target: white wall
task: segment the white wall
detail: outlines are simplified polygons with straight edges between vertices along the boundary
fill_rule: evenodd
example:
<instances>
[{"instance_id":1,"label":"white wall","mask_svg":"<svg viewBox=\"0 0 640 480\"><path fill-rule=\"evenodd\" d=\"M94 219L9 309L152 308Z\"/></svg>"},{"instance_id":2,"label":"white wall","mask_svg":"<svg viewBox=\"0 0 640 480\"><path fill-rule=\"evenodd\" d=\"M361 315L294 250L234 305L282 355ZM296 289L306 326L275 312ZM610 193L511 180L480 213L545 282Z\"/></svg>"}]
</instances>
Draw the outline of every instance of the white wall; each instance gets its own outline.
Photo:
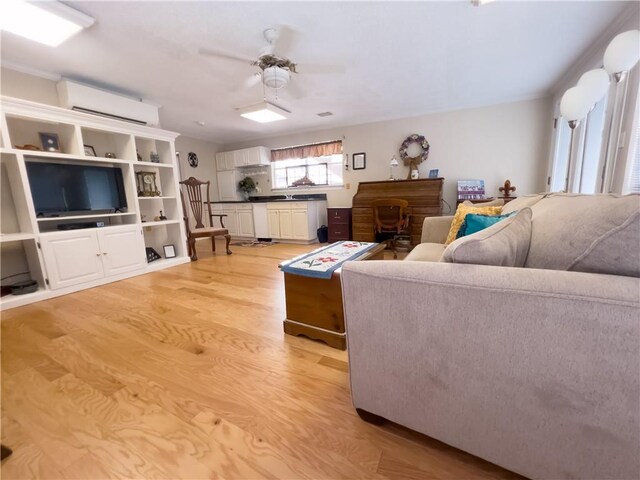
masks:
<instances>
[{"instance_id":1,"label":"white wall","mask_svg":"<svg viewBox=\"0 0 640 480\"><path fill-rule=\"evenodd\" d=\"M307 193L327 192L329 207L349 207L359 181L383 181L389 178L389 163L393 155L399 158L398 149L405 138L413 133L425 135L430 144L430 154L428 160L419 166L421 179L427 177L429 170L437 168L445 179L444 199L455 207L457 179L485 179L487 195L499 195L498 188L508 178L517 188L517 195L544 191L546 183L547 156L552 117L551 99L546 98L480 108L437 113L422 116L298 134L281 136L256 141L224 145L225 150L261 145L276 148L344 138L343 144L351 166L351 153L366 152L366 170L344 172L344 181L350 188L320 190L316 189L298 190ZM262 195L271 195L270 178L259 177ZM401 166L395 169L395 178L406 178L409 167Z\"/></svg>"},{"instance_id":2,"label":"white wall","mask_svg":"<svg viewBox=\"0 0 640 480\"><path fill-rule=\"evenodd\" d=\"M53 106L59 106L57 91L55 81L20 72L2 67L0 70L0 94L7 96L24 99Z\"/></svg>"},{"instance_id":3,"label":"white wall","mask_svg":"<svg viewBox=\"0 0 640 480\"><path fill-rule=\"evenodd\" d=\"M219 200L216 177L215 155L217 151L221 151L222 147L217 144L189 137L181 136L176 139L175 146L180 158L180 172L181 180L185 180L192 176L203 181L211 180L211 197L212 201ZM193 152L197 154L199 161L197 168L191 167L188 162L188 152Z\"/></svg>"}]
</instances>

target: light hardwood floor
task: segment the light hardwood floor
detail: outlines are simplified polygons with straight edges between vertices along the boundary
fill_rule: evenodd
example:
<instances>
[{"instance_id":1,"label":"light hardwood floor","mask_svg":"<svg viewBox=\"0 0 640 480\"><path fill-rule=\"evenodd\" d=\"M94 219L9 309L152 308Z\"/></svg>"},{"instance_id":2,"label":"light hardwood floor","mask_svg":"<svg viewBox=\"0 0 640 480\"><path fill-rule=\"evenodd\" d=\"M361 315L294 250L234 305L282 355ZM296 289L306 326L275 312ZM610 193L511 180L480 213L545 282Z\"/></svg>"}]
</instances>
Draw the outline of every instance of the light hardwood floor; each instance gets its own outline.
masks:
<instances>
[{"instance_id":1,"label":"light hardwood floor","mask_svg":"<svg viewBox=\"0 0 640 480\"><path fill-rule=\"evenodd\" d=\"M2 314L2 442L15 450L13 456L1 463L2 478L58 478L81 479L116 478L368 478L463 479L474 478L517 478L514 474L428 438L391 424L376 428L358 418L350 402L346 353L307 339L283 335L284 308L283 278L277 267L279 261L310 250L312 246L278 245L260 248L233 246L234 255L226 256L220 242L217 256L207 252L206 244L199 243L200 261L8 311Z\"/></svg>"}]
</instances>

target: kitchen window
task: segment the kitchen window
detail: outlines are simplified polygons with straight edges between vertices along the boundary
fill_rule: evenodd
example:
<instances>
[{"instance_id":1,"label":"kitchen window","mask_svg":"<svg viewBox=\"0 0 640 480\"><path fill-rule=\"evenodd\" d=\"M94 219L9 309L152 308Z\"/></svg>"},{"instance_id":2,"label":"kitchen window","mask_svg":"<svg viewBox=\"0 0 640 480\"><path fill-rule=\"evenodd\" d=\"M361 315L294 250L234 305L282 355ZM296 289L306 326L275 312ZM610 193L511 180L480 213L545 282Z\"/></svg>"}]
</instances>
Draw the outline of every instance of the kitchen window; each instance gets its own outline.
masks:
<instances>
[{"instance_id":1,"label":"kitchen window","mask_svg":"<svg viewBox=\"0 0 640 480\"><path fill-rule=\"evenodd\" d=\"M282 189L312 187L343 186L343 165L342 142L336 141L317 144L280 149L272 151L272 189Z\"/></svg>"}]
</instances>

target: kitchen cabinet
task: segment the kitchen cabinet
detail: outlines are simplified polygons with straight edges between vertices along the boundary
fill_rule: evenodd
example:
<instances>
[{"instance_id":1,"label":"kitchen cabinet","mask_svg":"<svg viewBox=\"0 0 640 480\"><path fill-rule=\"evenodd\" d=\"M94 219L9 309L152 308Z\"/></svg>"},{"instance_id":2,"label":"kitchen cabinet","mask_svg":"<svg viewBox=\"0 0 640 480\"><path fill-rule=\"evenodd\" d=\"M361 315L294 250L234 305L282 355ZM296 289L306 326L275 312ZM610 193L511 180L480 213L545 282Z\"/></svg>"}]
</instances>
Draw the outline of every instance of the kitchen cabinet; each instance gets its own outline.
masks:
<instances>
[{"instance_id":1,"label":"kitchen cabinet","mask_svg":"<svg viewBox=\"0 0 640 480\"><path fill-rule=\"evenodd\" d=\"M78 231L45 234L41 236L40 242L51 288L56 289L100 279L104 277L144 268L146 264L143 235L139 226L129 226L125 227L105 227L99 230L90 229Z\"/></svg>"},{"instance_id":2,"label":"kitchen cabinet","mask_svg":"<svg viewBox=\"0 0 640 480\"><path fill-rule=\"evenodd\" d=\"M308 213L307 209L301 210L297 209L291 211L291 228L292 238L298 240L307 240L309 235L309 230Z\"/></svg>"},{"instance_id":3,"label":"kitchen cabinet","mask_svg":"<svg viewBox=\"0 0 640 480\"><path fill-rule=\"evenodd\" d=\"M269 149L266 147L254 147L235 151L234 152L234 163L236 167L264 165L270 165L270 158L271 154Z\"/></svg>"},{"instance_id":4,"label":"kitchen cabinet","mask_svg":"<svg viewBox=\"0 0 640 480\"><path fill-rule=\"evenodd\" d=\"M280 231L279 214L278 210L267 210L268 219L269 235L271 238L281 238Z\"/></svg>"},{"instance_id":5,"label":"kitchen cabinet","mask_svg":"<svg viewBox=\"0 0 640 480\"><path fill-rule=\"evenodd\" d=\"M317 239L317 230L319 226L326 223L326 202L321 201L297 202L269 202L267 205L269 233L272 238L287 240L293 240L309 242Z\"/></svg>"},{"instance_id":6,"label":"kitchen cabinet","mask_svg":"<svg viewBox=\"0 0 640 480\"><path fill-rule=\"evenodd\" d=\"M244 210L237 210L238 226L238 236L245 237L254 237L254 230L253 213L251 208Z\"/></svg>"},{"instance_id":7,"label":"kitchen cabinet","mask_svg":"<svg viewBox=\"0 0 640 480\"><path fill-rule=\"evenodd\" d=\"M264 165L266 166L270 165L271 159L271 150L267 147L260 146L225 152L218 152L216 155L216 169L218 172L230 170L240 167Z\"/></svg>"},{"instance_id":8,"label":"kitchen cabinet","mask_svg":"<svg viewBox=\"0 0 640 480\"><path fill-rule=\"evenodd\" d=\"M251 204L213 204L212 213L219 214L223 214L227 215L224 219L224 224L232 237L254 237L253 213ZM214 227L220 227L219 221L218 217L214 217Z\"/></svg>"},{"instance_id":9,"label":"kitchen cabinet","mask_svg":"<svg viewBox=\"0 0 640 480\"><path fill-rule=\"evenodd\" d=\"M235 201L239 199L239 193L237 188L237 184L239 180L237 173L233 170L229 170L227 171L221 171L217 172L218 193L220 201Z\"/></svg>"},{"instance_id":10,"label":"kitchen cabinet","mask_svg":"<svg viewBox=\"0 0 640 480\"><path fill-rule=\"evenodd\" d=\"M235 156L233 150L228 152L218 152L215 157L216 163L216 170L219 172L223 171L234 170L235 166Z\"/></svg>"}]
</instances>

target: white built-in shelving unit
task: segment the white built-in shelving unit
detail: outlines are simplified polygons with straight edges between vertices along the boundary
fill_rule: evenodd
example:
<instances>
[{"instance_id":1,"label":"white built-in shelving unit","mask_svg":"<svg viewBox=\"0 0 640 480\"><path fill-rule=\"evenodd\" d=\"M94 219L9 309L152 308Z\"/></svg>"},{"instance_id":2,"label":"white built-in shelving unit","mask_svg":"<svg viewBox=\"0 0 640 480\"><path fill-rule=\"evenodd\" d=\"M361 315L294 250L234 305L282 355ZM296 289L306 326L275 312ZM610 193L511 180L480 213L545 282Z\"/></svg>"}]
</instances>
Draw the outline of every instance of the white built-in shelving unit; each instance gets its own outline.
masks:
<instances>
[{"instance_id":1,"label":"white built-in shelving unit","mask_svg":"<svg viewBox=\"0 0 640 480\"><path fill-rule=\"evenodd\" d=\"M38 283L38 292L22 295L10 295L0 298L0 308L5 309L38 301L106 283L188 262L182 208L179 196L179 177L174 145L176 133L131 123L8 97L0 97L0 192L1 196L0 257L3 277L20 273L3 284L32 279ZM127 205L127 211L53 217L38 217L35 210L26 168L27 162L40 162L106 166L122 169ZM139 197L135 173L140 171L155 173L161 197ZM40 146L39 132L58 134L61 152L34 151L15 148L26 145ZM154 248L162 257L164 245L173 245L177 256L147 263L145 247ZM61 223L104 221L105 227L63 231L57 228ZM92 145L97 156L86 156L84 145ZM159 163L150 162L152 152L159 156ZM154 220L162 211L167 220ZM115 158L104 157L107 152L115 154Z\"/></svg>"}]
</instances>

